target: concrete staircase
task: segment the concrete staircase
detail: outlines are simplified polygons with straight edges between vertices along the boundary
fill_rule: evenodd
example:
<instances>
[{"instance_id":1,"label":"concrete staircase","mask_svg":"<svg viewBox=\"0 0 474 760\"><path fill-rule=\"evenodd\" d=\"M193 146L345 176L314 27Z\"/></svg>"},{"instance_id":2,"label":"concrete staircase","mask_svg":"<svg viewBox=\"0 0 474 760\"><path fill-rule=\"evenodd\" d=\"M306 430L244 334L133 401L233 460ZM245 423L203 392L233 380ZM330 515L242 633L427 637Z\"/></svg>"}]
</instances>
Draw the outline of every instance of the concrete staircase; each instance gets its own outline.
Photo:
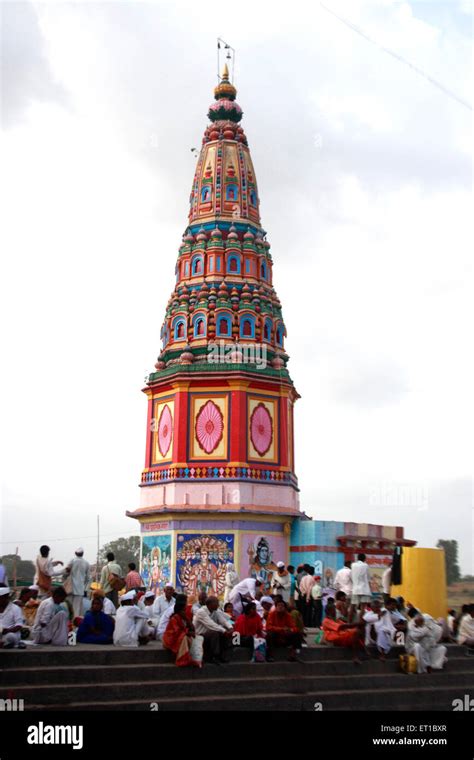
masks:
<instances>
[{"instance_id":1,"label":"concrete staircase","mask_svg":"<svg viewBox=\"0 0 474 760\"><path fill-rule=\"evenodd\" d=\"M277 652L275 663L250 664L248 651L235 649L232 662L227 665L205 665L202 670L176 667L158 642L136 649L79 645L75 647L37 647L24 650L0 650L1 698L24 699L25 710L190 710L234 710L257 711L280 710L304 711L325 710L431 710L451 711L453 699L464 698L465 693L474 698L474 657L467 657L463 649L455 645L448 645L448 663L445 671L422 675L407 675L398 671L398 650L393 650L385 664L374 658L354 666L349 652L328 646L316 646L302 650L303 663L288 663L284 651Z\"/></svg>"}]
</instances>

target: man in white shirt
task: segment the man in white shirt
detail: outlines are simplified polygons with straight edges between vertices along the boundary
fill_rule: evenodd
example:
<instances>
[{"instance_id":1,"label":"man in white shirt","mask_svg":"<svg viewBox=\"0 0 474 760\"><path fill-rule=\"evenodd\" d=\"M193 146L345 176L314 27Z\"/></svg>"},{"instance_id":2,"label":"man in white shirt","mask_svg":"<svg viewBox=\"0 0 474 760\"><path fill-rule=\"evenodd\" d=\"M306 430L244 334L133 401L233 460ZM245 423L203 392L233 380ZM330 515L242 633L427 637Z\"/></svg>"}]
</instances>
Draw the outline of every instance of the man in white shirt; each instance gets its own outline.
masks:
<instances>
[{"instance_id":1,"label":"man in white shirt","mask_svg":"<svg viewBox=\"0 0 474 760\"><path fill-rule=\"evenodd\" d=\"M291 581L291 577L285 568L284 562L280 561L277 564L277 572L273 575L271 583L271 591L272 595L280 595L285 603L288 603L290 598Z\"/></svg>"},{"instance_id":2,"label":"man in white shirt","mask_svg":"<svg viewBox=\"0 0 474 760\"><path fill-rule=\"evenodd\" d=\"M390 597L391 584L392 570L392 564L390 564L383 573L382 578L382 582L383 598L385 604Z\"/></svg>"},{"instance_id":3,"label":"man in white shirt","mask_svg":"<svg viewBox=\"0 0 474 760\"><path fill-rule=\"evenodd\" d=\"M207 596L207 592L203 591L199 593L199 594L197 602L194 603L192 607L192 611L193 615L197 613L200 609L205 606L208 597Z\"/></svg>"},{"instance_id":4,"label":"man in white shirt","mask_svg":"<svg viewBox=\"0 0 474 760\"><path fill-rule=\"evenodd\" d=\"M42 601L38 608L32 632L32 639L35 644L51 644L55 646L66 646L68 634L68 614L65 607L66 592L63 587L58 587L53 590L52 596Z\"/></svg>"},{"instance_id":5,"label":"man in white shirt","mask_svg":"<svg viewBox=\"0 0 474 760\"><path fill-rule=\"evenodd\" d=\"M135 602L136 593L134 590L124 594L121 598L121 604L116 613L116 620L113 639L116 646L128 646L137 647L140 639L144 644L147 637L144 625L148 618L148 613L140 609Z\"/></svg>"},{"instance_id":6,"label":"man in white shirt","mask_svg":"<svg viewBox=\"0 0 474 760\"><path fill-rule=\"evenodd\" d=\"M461 619L458 628L457 637L458 635L458 644L467 646L474 654L474 603L468 606L468 612Z\"/></svg>"},{"instance_id":7,"label":"man in white shirt","mask_svg":"<svg viewBox=\"0 0 474 760\"><path fill-rule=\"evenodd\" d=\"M262 588L264 583L263 579L260 577L255 578L247 578L239 582L233 589L229 595L229 601L233 604L234 614L237 616L243 613L243 605L242 600L247 601L255 601L256 590Z\"/></svg>"},{"instance_id":8,"label":"man in white shirt","mask_svg":"<svg viewBox=\"0 0 474 760\"><path fill-rule=\"evenodd\" d=\"M151 639L155 639L156 637L159 620L154 614L153 610L155 597L155 593L149 589L139 601L138 604L139 608L146 613L148 617L146 622L148 635Z\"/></svg>"},{"instance_id":9,"label":"man in white shirt","mask_svg":"<svg viewBox=\"0 0 474 760\"><path fill-rule=\"evenodd\" d=\"M372 600L369 578L369 568L366 562L366 555L360 552L356 561L352 563L351 568L352 592L351 599L351 603L354 608L360 607L362 614L367 604Z\"/></svg>"},{"instance_id":10,"label":"man in white shirt","mask_svg":"<svg viewBox=\"0 0 474 760\"><path fill-rule=\"evenodd\" d=\"M162 614L171 607L174 608L175 602L175 591L173 585L170 583L165 584L164 593L163 593L156 597L153 606L153 617L157 618L159 624Z\"/></svg>"},{"instance_id":11,"label":"man in white shirt","mask_svg":"<svg viewBox=\"0 0 474 760\"><path fill-rule=\"evenodd\" d=\"M233 625L219 608L219 603L217 597L209 597L204 607L197 611L193 618L193 623L196 634L203 636L204 658L206 661L218 664L229 661L232 647L232 639Z\"/></svg>"},{"instance_id":12,"label":"man in white shirt","mask_svg":"<svg viewBox=\"0 0 474 760\"><path fill-rule=\"evenodd\" d=\"M364 613L363 619L366 624L365 646L369 646L375 644L379 652L379 656L381 660L385 660L386 655L390 652L396 630L393 624L389 611L382 607L380 600L376 599L371 602L371 610Z\"/></svg>"},{"instance_id":13,"label":"man in white shirt","mask_svg":"<svg viewBox=\"0 0 474 760\"><path fill-rule=\"evenodd\" d=\"M343 591L350 600L352 593L351 566L351 561L346 561L343 567L338 570L335 576L334 583L334 587L337 591Z\"/></svg>"},{"instance_id":14,"label":"man in white shirt","mask_svg":"<svg viewBox=\"0 0 474 760\"><path fill-rule=\"evenodd\" d=\"M427 615L425 621L425 616L416 611L414 617L409 621L406 642L406 653L414 655L417 661L417 673L431 672L432 669L442 669L447 659L447 649L444 645L438 644L439 639L441 636L441 627L436 624L431 617Z\"/></svg>"},{"instance_id":15,"label":"man in white shirt","mask_svg":"<svg viewBox=\"0 0 474 760\"><path fill-rule=\"evenodd\" d=\"M84 551L81 546L75 552L75 556L68 564L65 569L66 577L70 579L73 611L74 617L82 617L84 613L83 606L84 595L90 584L90 564L83 558Z\"/></svg>"},{"instance_id":16,"label":"man in white shirt","mask_svg":"<svg viewBox=\"0 0 474 760\"><path fill-rule=\"evenodd\" d=\"M39 590L38 595L38 599L44 599L49 595L52 587L52 578L63 574L63 568L56 569L56 565L63 565L62 561L54 561L49 558L50 547L46 545L42 545L40 548L40 553L36 559L36 570L34 580L34 584L38 586Z\"/></svg>"},{"instance_id":17,"label":"man in white shirt","mask_svg":"<svg viewBox=\"0 0 474 760\"><path fill-rule=\"evenodd\" d=\"M7 649L16 647L24 649L26 645L21 641L21 630L23 623L22 609L11 601L11 591L9 587L0 587L0 647Z\"/></svg>"}]
</instances>

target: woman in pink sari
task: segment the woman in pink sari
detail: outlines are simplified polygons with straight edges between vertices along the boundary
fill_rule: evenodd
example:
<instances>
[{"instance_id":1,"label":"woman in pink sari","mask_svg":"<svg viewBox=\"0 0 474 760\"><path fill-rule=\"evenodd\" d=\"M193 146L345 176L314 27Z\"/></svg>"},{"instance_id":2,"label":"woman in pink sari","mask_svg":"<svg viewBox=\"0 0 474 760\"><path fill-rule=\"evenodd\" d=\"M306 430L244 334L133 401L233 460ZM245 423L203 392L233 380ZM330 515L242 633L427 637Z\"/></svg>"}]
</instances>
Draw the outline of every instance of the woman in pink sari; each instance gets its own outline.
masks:
<instances>
[{"instance_id":1,"label":"woman in pink sari","mask_svg":"<svg viewBox=\"0 0 474 760\"><path fill-rule=\"evenodd\" d=\"M174 653L176 657L175 662L178 667L193 666L198 667L202 667L203 646L203 637L196 635L192 623L187 615L186 600L186 595L178 595L176 601L173 613L170 618L162 639L164 648L168 649Z\"/></svg>"}]
</instances>

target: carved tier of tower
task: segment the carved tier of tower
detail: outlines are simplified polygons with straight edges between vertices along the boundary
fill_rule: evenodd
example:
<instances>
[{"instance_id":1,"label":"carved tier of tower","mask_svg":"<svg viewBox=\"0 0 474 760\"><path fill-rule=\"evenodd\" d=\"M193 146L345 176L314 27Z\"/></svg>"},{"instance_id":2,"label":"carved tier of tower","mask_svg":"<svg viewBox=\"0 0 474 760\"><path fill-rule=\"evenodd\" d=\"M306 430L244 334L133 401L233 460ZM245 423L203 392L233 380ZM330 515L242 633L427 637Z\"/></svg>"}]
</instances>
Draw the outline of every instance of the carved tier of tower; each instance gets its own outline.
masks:
<instances>
[{"instance_id":1,"label":"carved tier of tower","mask_svg":"<svg viewBox=\"0 0 474 760\"><path fill-rule=\"evenodd\" d=\"M300 515L297 481L294 471L293 428L293 406L298 396L288 372L285 345L286 332L280 302L273 286L273 264L266 233L261 224L258 186L245 132L240 125L242 110L235 100L236 90L225 71L215 90L215 101L208 110L209 124L205 130L191 190L188 223L179 249L175 272L175 285L168 302L161 330L162 351L147 381L148 411L145 466L141 477L141 507L128 515L160 530L161 520L186 514L192 522L199 515L204 521L238 515L244 520L264 520L274 520L268 530L288 535L292 518ZM233 524L237 532L244 530L244 523L220 523L227 532ZM201 531L211 524L200 522Z\"/></svg>"}]
</instances>

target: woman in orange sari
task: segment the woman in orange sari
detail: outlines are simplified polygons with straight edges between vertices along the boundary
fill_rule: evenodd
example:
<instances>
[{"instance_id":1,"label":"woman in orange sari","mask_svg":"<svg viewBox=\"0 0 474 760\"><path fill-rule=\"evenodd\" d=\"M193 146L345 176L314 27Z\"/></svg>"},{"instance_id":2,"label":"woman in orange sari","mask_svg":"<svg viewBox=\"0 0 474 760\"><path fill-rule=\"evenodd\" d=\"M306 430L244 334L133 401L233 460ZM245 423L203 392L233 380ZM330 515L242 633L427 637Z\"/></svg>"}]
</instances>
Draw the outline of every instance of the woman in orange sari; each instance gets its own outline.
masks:
<instances>
[{"instance_id":1,"label":"woman in orange sari","mask_svg":"<svg viewBox=\"0 0 474 760\"><path fill-rule=\"evenodd\" d=\"M358 656L358 651L363 645L363 629L358 625L353 625L345 623L341 620L336 620L336 609L334 605L326 605L326 616L322 624L322 628L325 640L337 646L352 648L353 654L353 661L360 664L360 659Z\"/></svg>"},{"instance_id":2,"label":"woman in orange sari","mask_svg":"<svg viewBox=\"0 0 474 760\"><path fill-rule=\"evenodd\" d=\"M164 648L168 649L174 653L176 657L175 663L179 667L189 666L202 667L203 637L195 634L194 628L187 615L186 603L187 599L185 595L178 595L176 601L173 613L170 618L162 639Z\"/></svg>"}]
</instances>

